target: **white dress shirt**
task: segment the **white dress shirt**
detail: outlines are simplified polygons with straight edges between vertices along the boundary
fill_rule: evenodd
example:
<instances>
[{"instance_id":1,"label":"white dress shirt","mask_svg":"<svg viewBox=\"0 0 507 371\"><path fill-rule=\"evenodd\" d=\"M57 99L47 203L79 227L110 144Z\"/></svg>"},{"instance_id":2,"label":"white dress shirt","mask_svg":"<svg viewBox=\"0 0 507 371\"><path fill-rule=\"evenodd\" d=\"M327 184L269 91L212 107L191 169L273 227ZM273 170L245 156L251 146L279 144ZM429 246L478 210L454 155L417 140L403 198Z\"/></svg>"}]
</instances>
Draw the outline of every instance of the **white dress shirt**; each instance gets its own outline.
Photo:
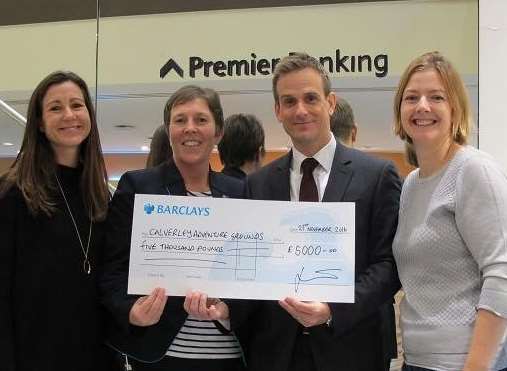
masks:
<instances>
[{"instance_id":1,"label":"white dress shirt","mask_svg":"<svg viewBox=\"0 0 507 371\"><path fill-rule=\"evenodd\" d=\"M333 161L336 148L336 141L333 135L330 135L330 141L319 151L312 157L319 162L319 165L314 169L313 174L317 187L319 201L322 201L323 196L327 185ZM302 177L301 164L307 157L300 152L296 148L292 148L293 156L290 171L290 197L291 201L299 201L299 194Z\"/></svg>"}]
</instances>

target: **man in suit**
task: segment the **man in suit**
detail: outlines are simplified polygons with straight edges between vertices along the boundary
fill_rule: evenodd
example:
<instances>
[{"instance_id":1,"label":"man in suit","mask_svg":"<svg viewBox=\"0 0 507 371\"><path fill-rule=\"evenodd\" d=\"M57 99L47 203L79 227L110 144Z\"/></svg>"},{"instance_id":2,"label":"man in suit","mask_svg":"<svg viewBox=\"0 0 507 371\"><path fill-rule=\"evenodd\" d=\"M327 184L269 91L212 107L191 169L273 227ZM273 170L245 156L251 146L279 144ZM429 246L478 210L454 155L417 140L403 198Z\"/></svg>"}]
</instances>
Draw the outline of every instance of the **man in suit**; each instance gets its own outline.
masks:
<instances>
[{"instance_id":1,"label":"man in suit","mask_svg":"<svg viewBox=\"0 0 507 371\"><path fill-rule=\"evenodd\" d=\"M336 141L330 130L330 119L336 104L336 97L331 90L329 77L317 60L303 53L298 53L282 59L275 69L273 83L276 116L293 142L293 149L286 155L264 167L247 178L248 195L252 199L269 200L339 202L354 202L356 227L355 254L355 304L303 302L291 297L278 301L229 301L227 305L221 303L210 308L202 309L204 301L197 296L186 300L186 309L203 317L230 318L232 330L248 324L249 330L247 357L248 369L254 371L311 371L315 370L384 371L388 366L390 358L396 354L394 319L392 300L399 286L391 245L396 230L400 190L400 180L393 165L383 160L373 158L357 150L348 148ZM385 334L386 326L390 334Z\"/></svg>"},{"instance_id":2,"label":"man in suit","mask_svg":"<svg viewBox=\"0 0 507 371\"><path fill-rule=\"evenodd\" d=\"M335 137L337 139L341 141L341 143L349 147L353 147L357 139L357 135L358 127L355 121L353 110L349 103L343 98L337 96L337 100L334 112L331 118L330 125L331 131Z\"/></svg>"}]
</instances>

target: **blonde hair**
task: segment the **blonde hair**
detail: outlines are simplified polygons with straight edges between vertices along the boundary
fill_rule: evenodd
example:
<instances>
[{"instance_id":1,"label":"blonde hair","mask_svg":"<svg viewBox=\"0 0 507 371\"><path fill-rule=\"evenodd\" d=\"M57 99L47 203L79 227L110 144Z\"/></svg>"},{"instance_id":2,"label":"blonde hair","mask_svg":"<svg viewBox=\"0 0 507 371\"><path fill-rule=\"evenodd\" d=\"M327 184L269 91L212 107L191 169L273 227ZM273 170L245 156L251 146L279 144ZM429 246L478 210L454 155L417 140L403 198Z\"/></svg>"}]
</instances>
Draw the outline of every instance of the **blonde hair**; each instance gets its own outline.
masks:
<instances>
[{"instance_id":1,"label":"blonde hair","mask_svg":"<svg viewBox=\"0 0 507 371\"><path fill-rule=\"evenodd\" d=\"M412 141L403 128L401 120L401 106L404 92L409 81L414 73L433 69L439 75L448 96L449 104L452 112L451 121L452 140L459 144L466 144L472 127L472 115L468 95L462 79L451 63L442 55L438 51L433 51L422 55L412 61L401 76L395 96L394 103L394 113L395 121L394 126L395 134L408 143L412 145ZM412 148L412 146L406 146L406 148Z\"/></svg>"}]
</instances>

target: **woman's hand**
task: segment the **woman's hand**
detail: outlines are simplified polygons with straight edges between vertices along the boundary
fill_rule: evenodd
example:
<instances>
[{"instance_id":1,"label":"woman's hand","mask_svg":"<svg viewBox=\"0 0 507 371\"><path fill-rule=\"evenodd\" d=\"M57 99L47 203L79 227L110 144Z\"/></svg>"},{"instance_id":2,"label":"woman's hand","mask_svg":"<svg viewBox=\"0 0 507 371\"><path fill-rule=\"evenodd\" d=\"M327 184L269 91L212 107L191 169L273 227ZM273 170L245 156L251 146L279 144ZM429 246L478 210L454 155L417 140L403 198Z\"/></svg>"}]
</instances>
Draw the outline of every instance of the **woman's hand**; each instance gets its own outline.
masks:
<instances>
[{"instance_id":1,"label":"woman's hand","mask_svg":"<svg viewBox=\"0 0 507 371\"><path fill-rule=\"evenodd\" d=\"M192 315L197 318L203 320L225 320L229 319L229 309L227 305L219 299L208 298L206 294L198 292L191 292L187 294L184 303L184 308L188 314Z\"/></svg>"},{"instance_id":2,"label":"woman's hand","mask_svg":"<svg viewBox=\"0 0 507 371\"><path fill-rule=\"evenodd\" d=\"M491 369L503 337L507 327L507 320L485 309L479 309L477 312L474 330L468 356L463 371L487 371Z\"/></svg>"},{"instance_id":3,"label":"woman's hand","mask_svg":"<svg viewBox=\"0 0 507 371\"><path fill-rule=\"evenodd\" d=\"M129 312L129 320L130 324L138 326L149 326L158 323L163 312L168 297L165 294L165 290L161 288L157 288L148 296L143 296L136 301Z\"/></svg>"}]
</instances>

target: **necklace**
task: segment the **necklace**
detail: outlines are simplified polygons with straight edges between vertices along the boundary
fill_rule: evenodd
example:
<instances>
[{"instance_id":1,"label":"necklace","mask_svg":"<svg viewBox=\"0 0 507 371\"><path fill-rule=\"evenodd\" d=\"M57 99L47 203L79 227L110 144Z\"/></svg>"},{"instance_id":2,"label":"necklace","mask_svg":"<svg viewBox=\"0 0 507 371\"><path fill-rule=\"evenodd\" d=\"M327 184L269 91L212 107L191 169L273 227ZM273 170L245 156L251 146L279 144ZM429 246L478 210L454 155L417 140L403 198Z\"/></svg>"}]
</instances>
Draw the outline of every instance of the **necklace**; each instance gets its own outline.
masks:
<instances>
[{"instance_id":1,"label":"necklace","mask_svg":"<svg viewBox=\"0 0 507 371\"><path fill-rule=\"evenodd\" d=\"M88 257L91 237L92 231L92 215L90 209L90 224L87 244L85 249L74 217L71 210L70 206L67 200L64 192L58 177L55 172L55 177L60 191L62 195L73 224L77 236L79 241L80 246L84 256L83 269L87 274L91 274L91 265Z\"/></svg>"}]
</instances>

